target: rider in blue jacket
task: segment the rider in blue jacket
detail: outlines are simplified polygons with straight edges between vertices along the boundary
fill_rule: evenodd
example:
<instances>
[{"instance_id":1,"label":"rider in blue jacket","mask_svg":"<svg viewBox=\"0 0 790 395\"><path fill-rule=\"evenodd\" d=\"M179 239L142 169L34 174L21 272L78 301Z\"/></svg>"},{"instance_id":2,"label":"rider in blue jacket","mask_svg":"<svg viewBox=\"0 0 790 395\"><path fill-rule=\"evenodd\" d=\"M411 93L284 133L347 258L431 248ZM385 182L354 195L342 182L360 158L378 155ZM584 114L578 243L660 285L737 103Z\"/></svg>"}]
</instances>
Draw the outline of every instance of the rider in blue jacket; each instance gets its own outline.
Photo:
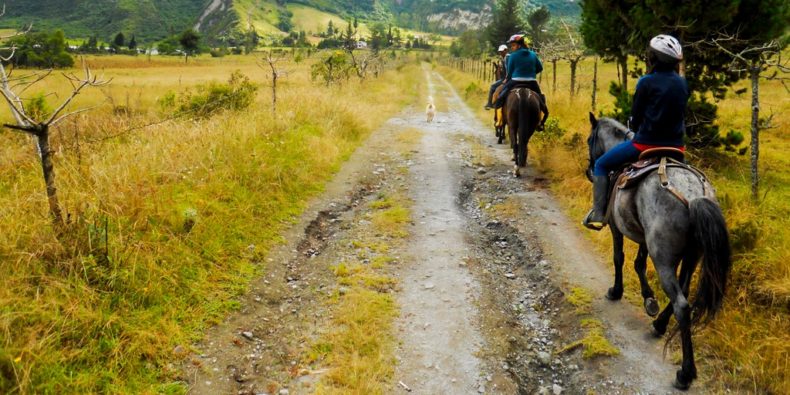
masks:
<instances>
[{"instance_id":1,"label":"rider in blue jacket","mask_svg":"<svg viewBox=\"0 0 790 395\"><path fill-rule=\"evenodd\" d=\"M590 229L599 230L603 228L609 195L609 172L618 169L625 164L636 161L642 151L652 148L669 147L684 149L685 120L686 106L689 96L689 90L686 80L678 74L678 65L683 58L681 45L676 38L666 35L658 35L651 40L648 49L647 61L650 71L638 81L632 107L631 127L635 130L634 140L624 142L612 148L595 161L593 172L593 207L582 223Z\"/></svg>"},{"instance_id":2,"label":"rider in blue jacket","mask_svg":"<svg viewBox=\"0 0 790 395\"><path fill-rule=\"evenodd\" d=\"M499 108L503 106L510 90L516 85L525 85L530 89L539 95L541 104L541 111L544 115L536 130L543 130L545 122L548 117L548 111L545 101L545 97L542 93L539 85L537 81L537 75L543 71L543 65L536 53L528 48L525 36L521 34L514 34L507 43L511 45L511 51L507 61L507 75L505 79L504 87L496 101L495 107Z\"/></svg>"},{"instance_id":3,"label":"rider in blue jacket","mask_svg":"<svg viewBox=\"0 0 790 395\"><path fill-rule=\"evenodd\" d=\"M509 57L508 50L507 46L503 44L499 47L497 52L500 57L501 61L499 61L497 69L497 80L490 87L486 106L485 104L485 109L488 110L492 108L493 106L492 102L494 93L495 93L496 89L504 83L504 79L506 75L507 70L506 65Z\"/></svg>"}]
</instances>

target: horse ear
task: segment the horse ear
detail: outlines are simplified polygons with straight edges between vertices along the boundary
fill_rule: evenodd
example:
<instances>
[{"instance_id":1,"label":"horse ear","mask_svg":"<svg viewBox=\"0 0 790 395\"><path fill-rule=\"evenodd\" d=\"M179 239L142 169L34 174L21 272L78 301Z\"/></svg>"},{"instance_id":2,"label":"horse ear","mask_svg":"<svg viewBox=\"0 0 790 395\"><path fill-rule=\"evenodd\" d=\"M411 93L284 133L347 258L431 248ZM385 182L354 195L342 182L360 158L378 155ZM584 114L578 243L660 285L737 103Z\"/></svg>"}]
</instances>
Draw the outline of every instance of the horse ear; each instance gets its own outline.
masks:
<instances>
[{"instance_id":1,"label":"horse ear","mask_svg":"<svg viewBox=\"0 0 790 395\"><path fill-rule=\"evenodd\" d=\"M596 127L598 122L598 120L597 120L592 112L589 112L589 119L592 126L592 127Z\"/></svg>"}]
</instances>

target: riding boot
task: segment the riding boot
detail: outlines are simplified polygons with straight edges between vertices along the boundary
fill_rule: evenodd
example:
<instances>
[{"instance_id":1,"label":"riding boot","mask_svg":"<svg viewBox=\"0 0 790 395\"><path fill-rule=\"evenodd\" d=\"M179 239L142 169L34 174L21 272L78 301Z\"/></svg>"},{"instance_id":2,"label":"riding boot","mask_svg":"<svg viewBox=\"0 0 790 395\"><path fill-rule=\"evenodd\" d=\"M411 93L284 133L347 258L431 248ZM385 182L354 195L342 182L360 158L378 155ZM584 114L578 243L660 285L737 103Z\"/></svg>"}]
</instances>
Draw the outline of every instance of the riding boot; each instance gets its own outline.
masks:
<instances>
[{"instance_id":1,"label":"riding boot","mask_svg":"<svg viewBox=\"0 0 790 395\"><path fill-rule=\"evenodd\" d=\"M593 176L593 207L583 221L583 225L588 228L596 231L600 230L606 225L605 218L609 195L609 176Z\"/></svg>"},{"instance_id":2,"label":"riding boot","mask_svg":"<svg viewBox=\"0 0 790 395\"><path fill-rule=\"evenodd\" d=\"M544 94L540 94L541 101L540 102L541 112L543 113L543 117L536 129L538 131L543 131L545 128L545 123L547 119L549 114L548 109L546 103L546 98Z\"/></svg>"}]
</instances>

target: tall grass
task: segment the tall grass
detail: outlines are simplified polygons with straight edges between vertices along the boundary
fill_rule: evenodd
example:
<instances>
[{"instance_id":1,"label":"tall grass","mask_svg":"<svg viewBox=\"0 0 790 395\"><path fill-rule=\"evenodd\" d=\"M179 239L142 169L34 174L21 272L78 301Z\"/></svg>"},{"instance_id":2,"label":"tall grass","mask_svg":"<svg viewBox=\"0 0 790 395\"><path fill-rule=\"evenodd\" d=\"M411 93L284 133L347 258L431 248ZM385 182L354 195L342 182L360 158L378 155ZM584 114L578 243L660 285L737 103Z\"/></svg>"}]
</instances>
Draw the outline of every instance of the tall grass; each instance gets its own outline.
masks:
<instances>
[{"instance_id":1,"label":"tall grass","mask_svg":"<svg viewBox=\"0 0 790 395\"><path fill-rule=\"evenodd\" d=\"M723 313L706 329L696 334L695 343L698 347L698 357L712 383L748 392L790 393L790 267L787 263L790 258L790 164L787 153L790 148L790 137L786 132L790 126L790 97L779 81L763 81L761 85L762 114L773 114L773 129L762 131L761 142L762 199L754 204L749 197L750 178L748 157L722 152L692 152L692 163L703 168L711 178L723 207L731 235L735 257L733 274ZM569 69L567 64L558 64L557 91L552 91L551 66L547 66L541 85L547 95L551 116L559 119L559 126L564 133L559 144L545 134L535 134L532 164L553 180L552 188L570 217L581 219L591 203L591 189L583 173L587 163L585 140L590 131L587 113L591 108L592 74L591 59L581 64L580 93L574 99L569 96ZM723 133L735 129L748 136L750 119L750 93L739 95L731 93L719 105L719 124ZM442 71L459 91L467 91L466 100L482 120L488 123L492 115L482 109L485 97L485 85L470 75L442 67ZM614 99L606 92L610 81L617 80L616 70L612 64L599 65L598 110L611 111ZM590 232L580 226L580 230L593 241L598 253L608 258L612 250L609 232ZM641 305L637 278L630 270L626 270L626 299ZM627 242L629 258L635 256L636 246ZM661 289L650 266L653 289ZM740 82L732 91L747 87L747 82Z\"/></svg>"},{"instance_id":2,"label":"tall grass","mask_svg":"<svg viewBox=\"0 0 790 395\"><path fill-rule=\"evenodd\" d=\"M25 136L4 133L0 162L0 393L133 393L182 392L174 349L199 339L204 330L239 305L235 300L252 277L265 271L265 252L275 243L282 228L293 222L309 198L322 190L322 185L374 128L416 97L421 73L413 66L387 71L378 79L325 89L308 81L309 62L284 64L287 76L279 85L280 114L272 116L269 95L260 93L250 111L222 113L206 120L177 119L158 123L164 117L155 102L162 96L213 80L224 81L237 69L258 83L266 83L266 72L257 67L254 57L228 57L217 60L200 59L187 65L160 59L152 68L145 57L88 58L89 63L115 81L109 89L83 94L75 105L92 105L113 97L112 104L63 124L55 136L57 182L62 203L70 216L70 232L58 239L49 226L43 182L33 143ZM39 89L63 95L69 88L63 80L50 79ZM11 116L2 108L3 121ZM117 111L121 102L127 110Z\"/></svg>"}]
</instances>

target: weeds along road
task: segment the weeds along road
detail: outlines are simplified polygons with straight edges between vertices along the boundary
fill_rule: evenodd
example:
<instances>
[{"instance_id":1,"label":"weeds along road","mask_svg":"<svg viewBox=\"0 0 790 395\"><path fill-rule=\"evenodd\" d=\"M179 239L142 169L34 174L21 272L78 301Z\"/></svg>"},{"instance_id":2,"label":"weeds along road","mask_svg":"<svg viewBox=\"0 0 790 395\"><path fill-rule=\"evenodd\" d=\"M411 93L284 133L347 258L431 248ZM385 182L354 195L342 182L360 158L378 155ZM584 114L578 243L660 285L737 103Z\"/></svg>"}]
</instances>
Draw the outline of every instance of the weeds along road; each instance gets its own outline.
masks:
<instances>
[{"instance_id":1,"label":"weeds along road","mask_svg":"<svg viewBox=\"0 0 790 395\"><path fill-rule=\"evenodd\" d=\"M611 303L602 298L611 280L608 261L600 259L558 208L540 175L530 170L519 180L510 176L510 148L496 145L494 133L477 121L450 85L426 66L427 94L437 99L437 115L433 123L427 123L421 105L406 109L373 135L350 159L326 190L284 236L286 242L268 257L267 275L254 283L239 312L210 331L183 368L193 394L396 393L435 394L498 393L646 393L655 394L674 393L671 384L676 367L663 353L663 340L650 338L646 314L627 303ZM690 392L701 392L705 382L704 376Z\"/></svg>"}]
</instances>

